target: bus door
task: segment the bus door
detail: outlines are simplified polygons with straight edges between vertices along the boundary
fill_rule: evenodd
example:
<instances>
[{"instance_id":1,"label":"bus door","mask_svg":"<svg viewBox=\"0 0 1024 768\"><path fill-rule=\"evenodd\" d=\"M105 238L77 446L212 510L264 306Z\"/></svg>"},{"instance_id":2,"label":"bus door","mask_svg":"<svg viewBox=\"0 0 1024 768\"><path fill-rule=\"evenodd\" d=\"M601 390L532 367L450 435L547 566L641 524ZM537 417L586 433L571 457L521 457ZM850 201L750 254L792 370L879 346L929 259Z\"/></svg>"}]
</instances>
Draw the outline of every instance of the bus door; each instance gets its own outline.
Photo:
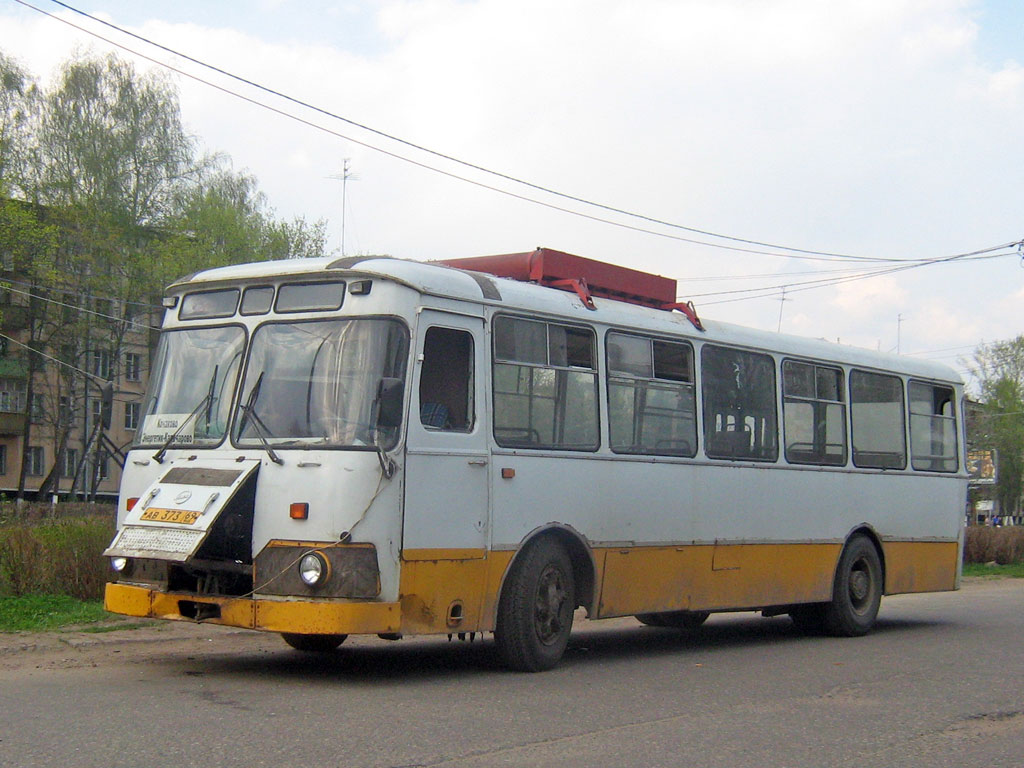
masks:
<instances>
[{"instance_id":1,"label":"bus door","mask_svg":"<svg viewBox=\"0 0 1024 768\"><path fill-rule=\"evenodd\" d=\"M403 540L403 560L467 560L485 557L489 533L489 461L483 376L485 344L483 318L424 310L418 324L409 426L407 438Z\"/></svg>"}]
</instances>

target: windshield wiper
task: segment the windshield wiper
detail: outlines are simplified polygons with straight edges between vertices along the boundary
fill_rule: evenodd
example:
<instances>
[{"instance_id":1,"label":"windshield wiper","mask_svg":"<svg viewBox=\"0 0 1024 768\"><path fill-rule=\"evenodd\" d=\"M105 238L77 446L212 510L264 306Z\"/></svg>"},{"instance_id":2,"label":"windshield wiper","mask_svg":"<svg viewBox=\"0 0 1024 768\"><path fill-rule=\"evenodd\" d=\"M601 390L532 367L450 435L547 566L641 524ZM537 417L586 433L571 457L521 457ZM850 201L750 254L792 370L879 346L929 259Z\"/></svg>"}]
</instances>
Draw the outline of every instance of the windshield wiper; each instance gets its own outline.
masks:
<instances>
[{"instance_id":1,"label":"windshield wiper","mask_svg":"<svg viewBox=\"0 0 1024 768\"><path fill-rule=\"evenodd\" d=\"M238 404L244 419L240 424L238 435L240 439L248 421L252 424L253 430L272 462L280 465L285 463L274 450L265 434L270 431L255 412L254 407L260 391L264 373L261 372L252 388L245 404Z\"/></svg>"}]
</instances>

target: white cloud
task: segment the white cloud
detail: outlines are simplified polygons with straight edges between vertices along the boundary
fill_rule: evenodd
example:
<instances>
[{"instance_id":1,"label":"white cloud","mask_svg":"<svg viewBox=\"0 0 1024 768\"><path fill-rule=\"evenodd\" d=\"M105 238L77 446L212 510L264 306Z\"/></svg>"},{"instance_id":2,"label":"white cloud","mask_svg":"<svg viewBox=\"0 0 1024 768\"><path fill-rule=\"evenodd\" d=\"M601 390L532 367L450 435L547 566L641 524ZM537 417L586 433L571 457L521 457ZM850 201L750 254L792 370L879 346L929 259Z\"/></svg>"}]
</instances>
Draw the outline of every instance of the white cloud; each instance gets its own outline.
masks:
<instances>
[{"instance_id":1,"label":"white cloud","mask_svg":"<svg viewBox=\"0 0 1024 768\"><path fill-rule=\"evenodd\" d=\"M899 258L941 256L1019 238L1024 195L1015 170L1024 165L1018 127L1024 117L1024 70L1012 62L994 69L979 65L976 5L954 0L843 0L827 3L652 0L648 2L505 0L384 0L376 6L377 31L386 47L358 54L322 42L311 45L245 31L152 20L137 31L259 82L415 142L573 194L713 231L805 247ZM779 271L779 280L759 279L754 284L781 285L792 266L780 259L711 249L630 232L533 206L451 180L297 124L185 80L180 80L184 119L211 149L229 151L238 167L254 171L279 214L331 219L333 242L340 242L340 187L329 178L349 156L359 180L350 184L346 242L363 250L422 258L518 250L547 245L680 278ZM1017 334L1024 320L1012 305L1024 273L1008 260L928 269L792 295L784 310L783 331L894 346L896 316L903 313L907 348L939 347L960 328L990 339ZM43 76L82 38L48 19L0 14L0 45ZM777 299L710 305L703 314L776 329L779 305ZM318 124L507 189L512 185L421 154L319 115L301 113ZM709 285L683 282L683 294L704 293ZM293 113L299 108L247 91ZM715 283L724 290L750 283Z\"/></svg>"}]
</instances>

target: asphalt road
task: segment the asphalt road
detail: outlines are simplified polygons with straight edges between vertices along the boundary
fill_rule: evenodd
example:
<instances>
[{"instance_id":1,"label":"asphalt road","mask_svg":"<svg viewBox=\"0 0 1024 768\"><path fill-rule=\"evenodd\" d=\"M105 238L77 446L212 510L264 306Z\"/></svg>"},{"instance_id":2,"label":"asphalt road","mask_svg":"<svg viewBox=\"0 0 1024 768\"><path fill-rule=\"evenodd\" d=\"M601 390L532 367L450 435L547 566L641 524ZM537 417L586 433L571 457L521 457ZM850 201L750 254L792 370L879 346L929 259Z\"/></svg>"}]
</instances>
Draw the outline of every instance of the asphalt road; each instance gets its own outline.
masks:
<instances>
[{"instance_id":1,"label":"asphalt road","mask_svg":"<svg viewBox=\"0 0 1024 768\"><path fill-rule=\"evenodd\" d=\"M442 766L453 768L504 766L713 766L748 767L897 766L1024 767L1024 579L967 583L959 593L886 597L876 632L859 639L807 638L794 631L787 618L766 619L751 613L713 616L702 630L689 634L643 627L631 619L578 623L564 663L554 671L533 675L505 672L492 658L489 638L470 644L427 638L392 642L356 637L328 658L298 654L275 636L179 623L100 635L0 636L0 766L273 766Z\"/></svg>"}]
</instances>

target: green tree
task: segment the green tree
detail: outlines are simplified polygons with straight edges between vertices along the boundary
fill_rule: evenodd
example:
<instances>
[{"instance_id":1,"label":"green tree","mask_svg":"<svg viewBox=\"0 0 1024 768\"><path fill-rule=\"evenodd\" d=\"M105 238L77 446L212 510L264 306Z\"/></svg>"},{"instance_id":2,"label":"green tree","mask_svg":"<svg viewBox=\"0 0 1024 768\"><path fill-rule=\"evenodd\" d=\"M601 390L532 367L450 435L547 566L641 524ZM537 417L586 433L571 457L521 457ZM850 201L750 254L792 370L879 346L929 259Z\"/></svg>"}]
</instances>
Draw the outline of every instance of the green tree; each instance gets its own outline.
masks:
<instances>
[{"instance_id":1,"label":"green tree","mask_svg":"<svg viewBox=\"0 0 1024 768\"><path fill-rule=\"evenodd\" d=\"M103 59L79 58L64 64L57 88L47 95L39 129L42 170L41 189L45 204L83 207L124 227L160 224L172 210L171 202L178 188L197 175L195 140L184 131L175 87L167 78L151 73L140 75L131 64L111 54Z\"/></svg>"},{"instance_id":2,"label":"green tree","mask_svg":"<svg viewBox=\"0 0 1024 768\"><path fill-rule=\"evenodd\" d=\"M996 493L1000 508L1005 513L1017 513L1020 508L1021 493L1024 488L1024 334L1015 338L984 345L977 351L968 368L978 384L980 400L983 404L983 416L979 425L980 434L973 441L980 447L992 447L998 452L998 472Z\"/></svg>"},{"instance_id":3,"label":"green tree","mask_svg":"<svg viewBox=\"0 0 1024 768\"><path fill-rule=\"evenodd\" d=\"M45 407L35 420L35 429L49 429L56 449L43 489L53 484L73 427L88 424L80 454L80 466L92 452L98 453L103 436L83 416L91 399L100 397L101 378L117 378L126 336L135 322L148 323L147 304L156 306L165 286L178 277L202 269L240 262L323 255L325 248L325 224L297 218L289 222L278 220L252 174L232 171L227 157L200 154L197 140L183 128L177 92L169 77L139 71L117 56L75 58L65 63L53 88L42 92L17 64L0 54L0 204L17 203L0 214L0 252L22 254L30 299L20 308L19 325L33 349L64 362L59 375L40 371L44 355L29 355L28 388L35 390L37 372ZM98 359L111 360L114 366L97 374ZM22 444L29 446L33 420L28 420ZM67 417L69 407L80 415L73 424ZM45 239L31 227L36 225L45 228Z\"/></svg>"},{"instance_id":4,"label":"green tree","mask_svg":"<svg viewBox=\"0 0 1024 768\"><path fill-rule=\"evenodd\" d=\"M38 99L38 90L32 80L16 62L0 52L0 196L24 193L29 185L32 126Z\"/></svg>"}]
</instances>

